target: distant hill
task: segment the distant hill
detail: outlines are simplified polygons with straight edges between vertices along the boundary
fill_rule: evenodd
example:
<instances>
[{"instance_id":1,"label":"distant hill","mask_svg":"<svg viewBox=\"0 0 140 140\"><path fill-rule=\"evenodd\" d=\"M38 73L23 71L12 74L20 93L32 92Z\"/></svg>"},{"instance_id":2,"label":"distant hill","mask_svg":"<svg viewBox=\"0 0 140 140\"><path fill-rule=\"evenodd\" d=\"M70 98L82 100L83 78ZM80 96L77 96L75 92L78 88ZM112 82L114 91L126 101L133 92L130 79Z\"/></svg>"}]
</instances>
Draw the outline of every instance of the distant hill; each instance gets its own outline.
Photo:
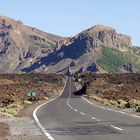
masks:
<instances>
[{"instance_id":1,"label":"distant hill","mask_svg":"<svg viewBox=\"0 0 140 140\"><path fill-rule=\"evenodd\" d=\"M129 36L117 33L116 30L111 27L101 25L97 25L85 30L73 37L66 38L46 33L35 28L30 27L26 26L20 21L16 21L12 19L5 17L0 16L0 73L30 73L34 72L51 73L66 73L69 66L73 72L85 72L89 71L99 73L104 73L109 72L114 73L119 72L123 73L130 72L140 72L140 51L139 47L133 47L131 43L131 37Z\"/></svg>"}]
</instances>

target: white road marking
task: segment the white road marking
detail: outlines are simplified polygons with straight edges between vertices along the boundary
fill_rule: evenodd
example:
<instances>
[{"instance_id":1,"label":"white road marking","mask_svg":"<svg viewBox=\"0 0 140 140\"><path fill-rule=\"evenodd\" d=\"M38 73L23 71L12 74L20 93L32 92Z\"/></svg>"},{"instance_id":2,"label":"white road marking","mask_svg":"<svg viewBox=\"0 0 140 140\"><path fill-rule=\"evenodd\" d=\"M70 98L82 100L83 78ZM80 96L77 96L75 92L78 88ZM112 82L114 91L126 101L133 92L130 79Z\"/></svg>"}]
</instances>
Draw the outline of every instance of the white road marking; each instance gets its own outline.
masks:
<instances>
[{"instance_id":1,"label":"white road marking","mask_svg":"<svg viewBox=\"0 0 140 140\"><path fill-rule=\"evenodd\" d=\"M67 100L67 104L71 105L69 103L69 102L71 95L71 78L70 80L70 85L69 96Z\"/></svg>"},{"instance_id":2,"label":"white road marking","mask_svg":"<svg viewBox=\"0 0 140 140\"><path fill-rule=\"evenodd\" d=\"M91 118L94 120L97 118L93 117Z\"/></svg>"},{"instance_id":3,"label":"white road marking","mask_svg":"<svg viewBox=\"0 0 140 140\"><path fill-rule=\"evenodd\" d=\"M81 96L83 99L89 103L94 106L102 109L111 111L122 114L129 116L134 117L139 119L140 117L140 116L126 113L127 112L119 111L109 108L100 106L93 103L92 103L88 100L82 96Z\"/></svg>"},{"instance_id":4,"label":"white road marking","mask_svg":"<svg viewBox=\"0 0 140 140\"><path fill-rule=\"evenodd\" d=\"M75 109L73 110L77 112L79 110Z\"/></svg>"},{"instance_id":5,"label":"white road marking","mask_svg":"<svg viewBox=\"0 0 140 140\"><path fill-rule=\"evenodd\" d=\"M130 115L137 118L140 118L140 116L134 115Z\"/></svg>"},{"instance_id":6,"label":"white road marking","mask_svg":"<svg viewBox=\"0 0 140 140\"><path fill-rule=\"evenodd\" d=\"M82 96L81 97L90 104L94 106L102 109L111 111L123 114L128 114L124 112L123 111L119 111L109 108L100 106L95 104L91 102L87 99ZM76 85L75 83L75 85L78 91L78 87ZM140 118L138 115L137 118Z\"/></svg>"},{"instance_id":7,"label":"white road marking","mask_svg":"<svg viewBox=\"0 0 140 140\"><path fill-rule=\"evenodd\" d=\"M109 108L100 106L93 103L92 103L88 100L82 96L81 96L83 99L89 103L94 106L102 109L111 111L123 114L128 114L124 112L123 111L119 111Z\"/></svg>"},{"instance_id":8,"label":"white road marking","mask_svg":"<svg viewBox=\"0 0 140 140\"><path fill-rule=\"evenodd\" d=\"M38 109L39 109L46 104L51 102L55 100L61 96L64 91L65 88L68 80L68 77L67 79L64 86L62 91L60 95L57 97L49 101L42 104L35 109L33 113L33 117L35 121L39 127L45 135L46 136L47 136L49 140L54 140L54 139L50 134L42 125L37 117L36 112L37 114Z\"/></svg>"},{"instance_id":9,"label":"white road marking","mask_svg":"<svg viewBox=\"0 0 140 140\"><path fill-rule=\"evenodd\" d=\"M96 119L98 121L102 121L100 119Z\"/></svg>"},{"instance_id":10,"label":"white road marking","mask_svg":"<svg viewBox=\"0 0 140 140\"><path fill-rule=\"evenodd\" d=\"M72 106L69 104L69 101L71 96L71 79L70 79L70 90L69 90L69 96L67 100L67 104L69 106L70 105L70 109L72 109L77 112L78 110L72 107ZM93 120L95 120L96 119L97 121L102 121L100 119L97 119L95 117L92 117ZM80 112L80 114L85 116L86 114L82 112ZM94 105L94 104L87 100L90 104ZM76 88L78 88L76 87ZM75 85L76 86L76 85Z\"/></svg>"},{"instance_id":11,"label":"white road marking","mask_svg":"<svg viewBox=\"0 0 140 140\"><path fill-rule=\"evenodd\" d=\"M81 112L80 113L80 114L85 115L87 115L85 113Z\"/></svg>"},{"instance_id":12,"label":"white road marking","mask_svg":"<svg viewBox=\"0 0 140 140\"><path fill-rule=\"evenodd\" d=\"M109 125L112 127L120 131L123 131L123 129L119 127L113 125Z\"/></svg>"}]
</instances>

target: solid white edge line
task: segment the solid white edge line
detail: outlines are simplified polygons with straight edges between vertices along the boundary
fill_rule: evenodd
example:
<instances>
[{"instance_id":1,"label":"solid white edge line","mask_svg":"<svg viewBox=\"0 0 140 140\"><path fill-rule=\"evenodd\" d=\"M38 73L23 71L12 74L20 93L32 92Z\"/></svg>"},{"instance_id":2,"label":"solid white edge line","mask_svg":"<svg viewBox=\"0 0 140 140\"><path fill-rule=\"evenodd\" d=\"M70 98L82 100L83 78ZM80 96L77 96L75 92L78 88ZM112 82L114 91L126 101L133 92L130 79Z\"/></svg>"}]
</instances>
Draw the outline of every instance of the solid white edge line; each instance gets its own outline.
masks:
<instances>
[{"instance_id":1,"label":"solid white edge line","mask_svg":"<svg viewBox=\"0 0 140 140\"><path fill-rule=\"evenodd\" d=\"M35 121L39 127L45 135L46 136L47 136L49 140L54 140L54 139L49 133L42 125L39 121L39 119L37 117L36 113L38 110L40 108L46 104L47 104L59 98L62 94L63 93L67 83L68 79L68 76L65 83L65 84L61 93L59 96L53 99L42 104L35 109L33 113L33 117Z\"/></svg>"},{"instance_id":2,"label":"solid white edge line","mask_svg":"<svg viewBox=\"0 0 140 140\"><path fill-rule=\"evenodd\" d=\"M89 103L94 106L102 109L111 111L123 114L127 114L126 113L122 111L118 111L110 108L100 106L90 102L89 100L82 96L80 97L84 98L82 99L88 102Z\"/></svg>"},{"instance_id":3,"label":"solid white edge line","mask_svg":"<svg viewBox=\"0 0 140 140\"><path fill-rule=\"evenodd\" d=\"M140 116L136 115L130 115L136 118L140 118Z\"/></svg>"},{"instance_id":4,"label":"solid white edge line","mask_svg":"<svg viewBox=\"0 0 140 140\"><path fill-rule=\"evenodd\" d=\"M100 105L95 105L95 104L90 102L89 100L82 96L80 97L84 98L82 99L88 102L89 103L94 106L102 109L111 111L122 114L132 117L138 118L139 120L140 116L132 114L129 114L125 112L121 111L119 111L105 107L99 106Z\"/></svg>"},{"instance_id":5,"label":"solid white edge line","mask_svg":"<svg viewBox=\"0 0 140 140\"><path fill-rule=\"evenodd\" d=\"M140 116L131 114L127 114L126 112L120 111L115 110L110 108L99 106L100 105L95 105L95 104L91 102L87 99L85 97L81 96L83 100L87 101L88 103L94 106L102 109L111 111L115 112L129 116L137 118L140 118ZM77 91L78 89L78 88L76 84L75 84Z\"/></svg>"},{"instance_id":6,"label":"solid white edge line","mask_svg":"<svg viewBox=\"0 0 140 140\"><path fill-rule=\"evenodd\" d=\"M123 129L119 127L113 125L109 125L112 127L120 131L123 131Z\"/></svg>"},{"instance_id":7,"label":"solid white edge line","mask_svg":"<svg viewBox=\"0 0 140 140\"><path fill-rule=\"evenodd\" d=\"M89 100L82 96L80 97L84 98L82 99L88 102L89 103L94 106L102 109L111 111L123 114L127 114L125 112L121 111L119 111L105 107L99 106L100 105L95 105L95 104L90 102Z\"/></svg>"}]
</instances>

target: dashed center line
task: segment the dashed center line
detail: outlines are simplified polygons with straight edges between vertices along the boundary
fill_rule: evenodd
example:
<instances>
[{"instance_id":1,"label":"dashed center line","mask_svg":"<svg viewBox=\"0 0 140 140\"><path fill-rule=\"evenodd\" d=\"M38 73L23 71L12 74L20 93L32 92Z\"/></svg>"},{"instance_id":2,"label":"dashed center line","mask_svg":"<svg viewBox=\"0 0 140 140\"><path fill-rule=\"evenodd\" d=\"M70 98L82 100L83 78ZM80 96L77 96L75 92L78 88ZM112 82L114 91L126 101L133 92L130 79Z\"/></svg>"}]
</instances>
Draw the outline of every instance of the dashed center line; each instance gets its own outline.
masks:
<instances>
[{"instance_id":1,"label":"dashed center line","mask_svg":"<svg viewBox=\"0 0 140 140\"><path fill-rule=\"evenodd\" d=\"M97 119L97 121L102 121L99 119Z\"/></svg>"},{"instance_id":2,"label":"dashed center line","mask_svg":"<svg viewBox=\"0 0 140 140\"><path fill-rule=\"evenodd\" d=\"M94 120L97 118L93 117L91 118Z\"/></svg>"},{"instance_id":3,"label":"dashed center line","mask_svg":"<svg viewBox=\"0 0 140 140\"><path fill-rule=\"evenodd\" d=\"M75 108L70 105L69 100L70 102L71 92L71 80L70 83L70 87L69 96L67 100L67 105L68 107L76 112L79 112L80 114L85 116L86 114L83 112L81 112ZM96 119L96 118L91 116L91 118L92 120L101 121L100 119Z\"/></svg>"},{"instance_id":4,"label":"dashed center line","mask_svg":"<svg viewBox=\"0 0 140 140\"><path fill-rule=\"evenodd\" d=\"M85 113L81 112L79 113L82 115L87 115Z\"/></svg>"},{"instance_id":5,"label":"dashed center line","mask_svg":"<svg viewBox=\"0 0 140 140\"><path fill-rule=\"evenodd\" d=\"M70 107L70 109L73 109L73 107Z\"/></svg>"},{"instance_id":6,"label":"dashed center line","mask_svg":"<svg viewBox=\"0 0 140 140\"><path fill-rule=\"evenodd\" d=\"M75 109L73 110L77 112L79 110Z\"/></svg>"}]
</instances>

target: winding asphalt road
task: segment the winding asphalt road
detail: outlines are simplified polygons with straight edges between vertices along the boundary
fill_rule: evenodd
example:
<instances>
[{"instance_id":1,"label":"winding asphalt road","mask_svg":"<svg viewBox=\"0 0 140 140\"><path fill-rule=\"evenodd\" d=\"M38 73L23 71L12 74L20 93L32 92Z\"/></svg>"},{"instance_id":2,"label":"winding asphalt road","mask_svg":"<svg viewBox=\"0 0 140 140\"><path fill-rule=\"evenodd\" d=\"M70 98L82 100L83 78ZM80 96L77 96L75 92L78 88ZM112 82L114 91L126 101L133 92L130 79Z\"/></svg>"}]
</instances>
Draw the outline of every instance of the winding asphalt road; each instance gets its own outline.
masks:
<instances>
[{"instance_id":1,"label":"winding asphalt road","mask_svg":"<svg viewBox=\"0 0 140 140\"><path fill-rule=\"evenodd\" d=\"M91 104L79 96L75 96L73 93L76 91L76 87L71 77L69 77L66 84L65 88L61 96L53 101L42 106L37 110L36 115L41 125L45 130L49 135L50 133L49 139L53 140L140 140L140 118L133 116L128 115L122 112L113 111L109 109L92 104ZM46 139L48 139L47 136Z\"/></svg>"}]
</instances>

